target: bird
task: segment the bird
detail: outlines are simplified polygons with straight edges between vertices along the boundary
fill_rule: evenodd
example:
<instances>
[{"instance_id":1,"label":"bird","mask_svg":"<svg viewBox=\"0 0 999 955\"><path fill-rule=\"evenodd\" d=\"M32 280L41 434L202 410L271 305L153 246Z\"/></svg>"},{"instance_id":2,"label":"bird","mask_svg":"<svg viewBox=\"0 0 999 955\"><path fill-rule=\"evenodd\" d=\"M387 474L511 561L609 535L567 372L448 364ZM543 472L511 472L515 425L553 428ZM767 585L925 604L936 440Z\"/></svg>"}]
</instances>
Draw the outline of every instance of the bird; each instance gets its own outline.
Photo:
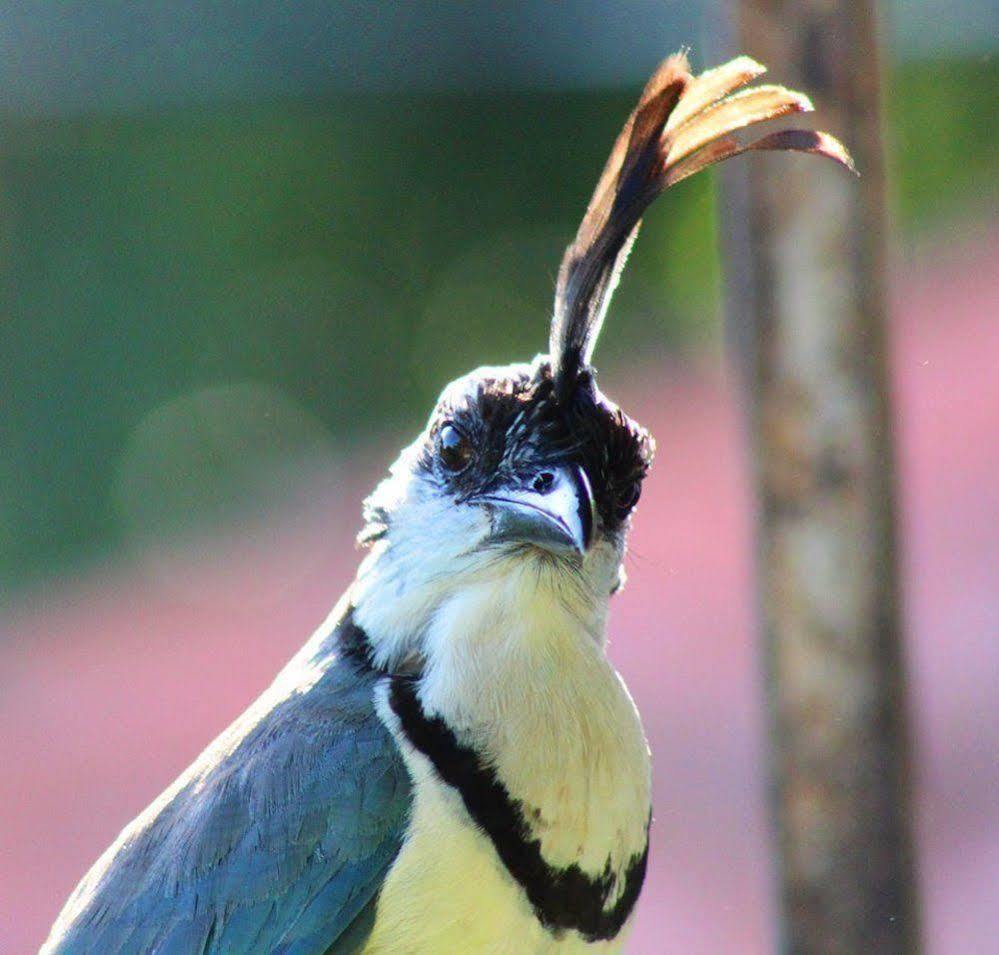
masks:
<instances>
[{"instance_id":1,"label":"bird","mask_svg":"<svg viewBox=\"0 0 999 955\"><path fill-rule=\"evenodd\" d=\"M651 756L639 712L606 653L609 600L621 587L628 534L654 454L654 438L599 389L592 356L610 301L646 209L667 187L714 164L747 151L789 150L825 156L852 170L847 149L827 132L785 128L745 143L739 136L749 126L812 109L808 97L778 85L753 85L765 68L745 55L695 76L682 53L661 62L622 128L557 276L547 352L526 363L479 368L445 386L422 432L398 457L363 505L362 558L356 576L329 616L266 691L125 829L80 881L42 945L42 954L337 953L534 953L617 952L625 943L645 877L652 817Z\"/></svg>"}]
</instances>

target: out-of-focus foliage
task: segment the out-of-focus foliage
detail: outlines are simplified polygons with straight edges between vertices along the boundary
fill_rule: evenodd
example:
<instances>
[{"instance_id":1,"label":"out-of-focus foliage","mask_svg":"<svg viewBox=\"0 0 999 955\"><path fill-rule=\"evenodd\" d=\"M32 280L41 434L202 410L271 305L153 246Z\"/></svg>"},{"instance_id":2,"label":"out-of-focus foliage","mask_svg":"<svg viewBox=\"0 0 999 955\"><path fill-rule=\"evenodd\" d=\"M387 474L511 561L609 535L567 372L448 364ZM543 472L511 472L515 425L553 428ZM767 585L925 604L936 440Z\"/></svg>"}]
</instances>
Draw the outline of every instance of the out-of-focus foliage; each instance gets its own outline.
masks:
<instances>
[{"instance_id":1,"label":"out-of-focus foliage","mask_svg":"<svg viewBox=\"0 0 999 955\"><path fill-rule=\"evenodd\" d=\"M983 57L972 60L941 60L909 61L899 65L886 97L889 154L896 208L904 231L931 226L937 219L957 213L987 213L988 203L999 201L999 125L994 121L999 114L999 58Z\"/></svg>"},{"instance_id":2,"label":"out-of-focus foliage","mask_svg":"<svg viewBox=\"0 0 999 955\"><path fill-rule=\"evenodd\" d=\"M129 519L120 502L162 496L153 508L164 520L187 517L203 503L176 488L179 478L166 464L175 437L190 461L198 434L204 441L201 468L225 488L242 474L241 453L309 454L318 438L340 442L418 427L443 383L479 363L526 359L544 348L555 271L612 136L634 98L631 90L618 93L567 92L352 96L122 115L35 119L9 116L0 123L0 387L0 579L18 582L114 547ZM977 61L904 66L887 92L897 148L893 164L903 226L921 226L972 194L995 187L995 64ZM649 361L714 327L718 294L713 191L707 178L682 184L651 217L596 358L611 366L637 350ZM229 385L250 382L265 389L240 405L267 419L266 393L279 396L270 429L249 418L220 438L233 406ZM184 408L188 429L181 440L168 415ZM304 425L290 423L289 407L300 407ZM288 446L287 433L302 435L301 445ZM191 438L191 414L202 422Z\"/></svg>"},{"instance_id":3,"label":"out-of-focus foliage","mask_svg":"<svg viewBox=\"0 0 999 955\"><path fill-rule=\"evenodd\" d=\"M163 403L196 389L245 380L273 384L324 422L336 439L419 425L444 381L480 363L527 359L545 348L554 272L617 123L630 106L631 93L614 95L550 94L421 98L361 97L309 104L287 102L212 111L4 123L0 156L0 237L4 330L4 440L0 560L9 578L44 571L115 537L118 527L110 488L138 423ZM698 312L711 313L715 272L712 231L696 225L712 219L710 188L696 183L678 192L623 294L608 355L619 354L641 334L663 349L693 326ZM255 436L254 447L281 439L276 432Z\"/></svg>"}]
</instances>

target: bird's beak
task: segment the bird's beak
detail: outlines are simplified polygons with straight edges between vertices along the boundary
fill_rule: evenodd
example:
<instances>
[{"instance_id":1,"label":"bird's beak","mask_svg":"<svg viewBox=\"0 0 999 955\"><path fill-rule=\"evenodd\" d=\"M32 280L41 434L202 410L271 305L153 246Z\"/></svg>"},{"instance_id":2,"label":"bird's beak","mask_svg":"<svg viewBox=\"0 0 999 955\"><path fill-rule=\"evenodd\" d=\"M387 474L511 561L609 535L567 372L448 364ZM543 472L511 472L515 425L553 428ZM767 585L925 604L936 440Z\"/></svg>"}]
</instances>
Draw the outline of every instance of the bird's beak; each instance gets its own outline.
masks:
<instances>
[{"instance_id":1,"label":"bird's beak","mask_svg":"<svg viewBox=\"0 0 999 955\"><path fill-rule=\"evenodd\" d=\"M541 470L521 485L498 489L494 492L477 498L477 502L487 507L491 515L492 525L489 541L530 544L557 554L583 554L591 543L594 524L594 503L589 481L581 467L570 465Z\"/></svg>"}]
</instances>

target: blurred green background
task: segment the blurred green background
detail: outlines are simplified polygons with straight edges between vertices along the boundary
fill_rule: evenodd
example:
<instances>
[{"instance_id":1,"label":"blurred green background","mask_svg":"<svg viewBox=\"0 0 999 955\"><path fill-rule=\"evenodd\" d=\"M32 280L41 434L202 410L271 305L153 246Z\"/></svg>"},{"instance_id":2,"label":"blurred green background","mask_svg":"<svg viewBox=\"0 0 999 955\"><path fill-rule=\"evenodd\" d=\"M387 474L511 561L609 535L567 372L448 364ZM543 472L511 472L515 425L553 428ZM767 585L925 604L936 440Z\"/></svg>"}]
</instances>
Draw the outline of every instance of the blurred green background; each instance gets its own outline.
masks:
<instances>
[{"instance_id":1,"label":"blurred green background","mask_svg":"<svg viewBox=\"0 0 999 955\"><path fill-rule=\"evenodd\" d=\"M564 20L542 15L537 2L477 6L305 3L290 23L278 3L198 4L43 4L31 14L9 10L0 47L0 591L7 595L36 580L115 553L133 534L173 534L271 490L281 496L281 461L343 459L345 449L415 431L444 382L476 365L525 359L544 349L554 274L617 127L658 56L689 42L699 68L724 32L701 7L625 2L612 14L592 3L567 4ZM906 242L950 219L978 214L996 199L999 64L976 47L975 29L957 37L934 25L934 4L909 1L891 9L886 95L895 224ZM713 182L707 177L682 185L651 218L615 305L613 333L602 340L597 363L614 367L640 350L645 361L716 340L720 277L715 247ZM972 3L955 8L988 32L989 5Z\"/></svg>"}]
</instances>

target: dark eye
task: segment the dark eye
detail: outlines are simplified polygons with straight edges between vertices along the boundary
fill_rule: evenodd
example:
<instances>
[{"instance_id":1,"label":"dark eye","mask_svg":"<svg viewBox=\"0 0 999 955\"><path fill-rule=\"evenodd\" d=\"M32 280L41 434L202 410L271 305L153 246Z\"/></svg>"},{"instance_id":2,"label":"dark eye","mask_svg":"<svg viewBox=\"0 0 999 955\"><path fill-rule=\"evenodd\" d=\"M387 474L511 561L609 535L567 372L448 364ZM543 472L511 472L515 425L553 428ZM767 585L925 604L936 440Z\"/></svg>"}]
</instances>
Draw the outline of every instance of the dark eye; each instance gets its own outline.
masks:
<instances>
[{"instance_id":1,"label":"dark eye","mask_svg":"<svg viewBox=\"0 0 999 955\"><path fill-rule=\"evenodd\" d=\"M439 436L439 456L444 467L453 472L458 472L466 468L472 460L474 450L469 439L453 425L448 423L441 428Z\"/></svg>"},{"instance_id":2,"label":"dark eye","mask_svg":"<svg viewBox=\"0 0 999 955\"><path fill-rule=\"evenodd\" d=\"M615 501L615 509L616 515L619 520L624 520L637 503L641 495L642 484L641 481L635 481L619 492Z\"/></svg>"}]
</instances>

